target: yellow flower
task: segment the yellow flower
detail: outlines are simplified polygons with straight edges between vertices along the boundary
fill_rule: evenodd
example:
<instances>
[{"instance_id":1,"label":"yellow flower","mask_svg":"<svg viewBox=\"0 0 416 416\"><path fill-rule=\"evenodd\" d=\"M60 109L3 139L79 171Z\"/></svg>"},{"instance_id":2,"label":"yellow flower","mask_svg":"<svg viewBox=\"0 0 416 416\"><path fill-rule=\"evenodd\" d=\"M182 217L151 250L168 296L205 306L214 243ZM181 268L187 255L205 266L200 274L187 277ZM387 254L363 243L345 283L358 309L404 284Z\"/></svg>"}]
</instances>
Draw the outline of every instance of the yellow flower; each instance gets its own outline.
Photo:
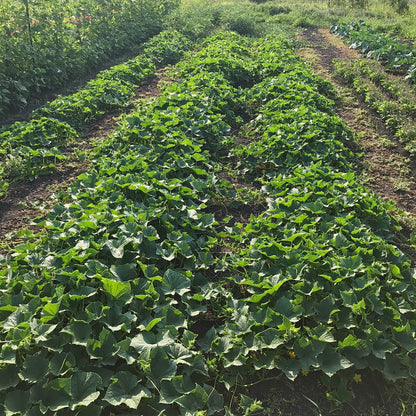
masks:
<instances>
[{"instance_id":1,"label":"yellow flower","mask_svg":"<svg viewBox=\"0 0 416 416\"><path fill-rule=\"evenodd\" d=\"M308 371L303 369L301 371L302 375L306 376L308 373Z\"/></svg>"},{"instance_id":2,"label":"yellow flower","mask_svg":"<svg viewBox=\"0 0 416 416\"><path fill-rule=\"evenodd\" d=\"M289 351L289 354L290 358L295 358L296 356L295 352L291 351Z\"/></svg>"},{"instance_id":3,"label":"yellow flower","mask_svg":"<svg viewBox=\"0 0 416 416\"><path fill-rule=\"evenodd\" d=\"M355 373L353 379L356 383L361 383L362 381L361 375L357 373Z\"/></svg>"}]
</instances>

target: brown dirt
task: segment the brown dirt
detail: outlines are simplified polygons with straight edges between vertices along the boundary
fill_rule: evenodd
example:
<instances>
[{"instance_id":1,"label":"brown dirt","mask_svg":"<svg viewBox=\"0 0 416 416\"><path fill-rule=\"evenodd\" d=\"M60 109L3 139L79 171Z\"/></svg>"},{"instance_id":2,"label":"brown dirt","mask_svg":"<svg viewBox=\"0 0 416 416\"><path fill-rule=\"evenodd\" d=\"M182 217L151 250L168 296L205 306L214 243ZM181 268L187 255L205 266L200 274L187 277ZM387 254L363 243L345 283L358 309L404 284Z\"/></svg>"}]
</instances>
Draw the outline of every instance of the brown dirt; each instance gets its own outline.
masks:
<instances>
[{"instance_id":1,"label":"brown dirt","mask_svg":"<svg viewBox=\"0 0 416 416\"><path fill-rule=\"evenodd\" d=\"M53 203L52 194L67 187L88 165L85 163L68 166L58 165L52 174L46 176L42 176L32 181L26 180L11 188L8 195L0 201L0 239L10 232L25 228L36 230L35 226L31 225L32 220L43 213Z\"/></svg>"},{"instance_id":2,"label":"brown dirt","mask_svg":"<svg viewBox=\"0 0 416 416\"><path fill-rule=\"evenodd\" d=\"M35 218L46 215L55 202L53 195L58 192L66 190L79 174L88 170L90 162L77 159L72 155L75 148L67 151L68 160L57 165L51 174L42 176L32 180L25 180L11 186L7 196L0 198L0 241L5 242L7 234L26 228L36 231L38 227L32 223ZM76 149L88 152L92 150L94 142L102 141L111 134L117 124L116 114L110 114L92 124L84 136L82 142L77 143ZM157 75L135 91L136 99L147 99L160 95L161 91L158 87L163 71L158 71ZM0 252L8 251L0 247Z\"/></svg>"}]
</instances>

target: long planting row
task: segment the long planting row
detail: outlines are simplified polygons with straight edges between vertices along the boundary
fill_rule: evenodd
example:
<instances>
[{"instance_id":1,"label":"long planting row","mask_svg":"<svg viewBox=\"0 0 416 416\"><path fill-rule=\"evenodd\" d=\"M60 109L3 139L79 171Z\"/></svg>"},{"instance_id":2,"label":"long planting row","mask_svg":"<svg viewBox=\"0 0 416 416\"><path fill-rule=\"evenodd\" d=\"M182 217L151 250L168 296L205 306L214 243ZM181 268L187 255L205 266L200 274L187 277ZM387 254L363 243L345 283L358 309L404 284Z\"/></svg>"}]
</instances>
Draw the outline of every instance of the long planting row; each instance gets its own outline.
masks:
<instances>
[{"instance_id":1,"label":"long planting row","mask_svg":"<svg viewBox=\"0 0 416 416\"><path fill-rule=\"evenodd\" d=\"M381 117L386 125L405 146L406 150L413 154L416 152L416 96L408 87L398 80L392 79L383 69L379 63L366 60L361 60L354 62L335 62L335 73L343 77L347 84L353 87L363 98Z\"/></svg>"},{"instance_id":2,"label":"long planting row","mask_svg":"<svg viewBox=\"0 0 416 416\"><path fill-rule=\"evenodd\" d=\"M380 61L389 69L395 72L407 75L404 77L414 83L416 80L416 52L408 45L402 42L398 39L377 31L367 25L362 20L358 23L354 22L350 24L335 24L331 25L330 31L335 35L341 36L350 48L359 50L368 57Z\"/></svg>"},{"instance_id":3,"label":"long planting row","mask_svg":"<svg viewBox=\"0 0 416 416\"><path fill-rule=\"evenodd\" d=\"M63 84L71 81L97 67L109 56L118 55L121 51L130 49L159 32L166 14L178 5L177 0L160 0L156 1L142 0L106 0L105 2L93 0L78 1L70 0L64 2L53 0L37 2L27 1L3 0L0 6L0 116L6 116L11 111L16 111L26 106L29 97L37 97L48 91L54 91Z\"/></svg>"},{"instance_id":4,"label":"long planting row","mask_svg":"<svg viewBox=\"0 0 416 416\"><path fill-rule=\"evenodd\" d=\"M27 242L1 261L0 302L0 414L60 415L163 414L176 415L249 414L250 400L238 393L263 377L282 374L292 379L308 372L319 372L325 380L331 379L333 398L344 399L354 374L370 367L391 380L415 376L415 282L408 261L389 241L396 227L378 199L355 181L352 169L353 156L348 147L353 135L334 114L331 85L313 75L282 38L271 37L255 41L224 32L208 40L201 51L178 65L179 82L165 88L160 98L125 117L118 131L98 149L91 173L81 175L44 222L48 236L40 243Z\"/></svg>"},{"instance_id":5,"label":"long planting row","mask_svg":"<svg viewBox=\"0 0 416 416\"><path fill-rule=\"evenodd\" d=\"M51 170L57 161L66 158L62 152L67 145L75 142L89 124L107 112L125 108L130 105L136 88L155 73L156 66L177 62L190 46L190 42L177 32L161 32L144 45L142 54L126 62L99 73L95 79L89 82L85 88L70 96L61 96L33 112L31 120L26 122L17 122L10 126L4 127L0 132L0 197L6 193L11 181L15 181L27 177L32 177Z\"/></svg>"},{"instance_id":6,"label":"long planting row","mask_svg":"<svg viewBox=\"0 0 416 416\"><path fill-rule=\"evenodd\" d=\"M343 37L344 41L353 49L358 49L366 56L382 62L386 67L394 72L406 75L405 79L409 79L413 83L416 78L416 54L410 46L402 42L398 39L377 31L368 26L362 20L358 23L344 24L333 24L330 29L331 33Z\"/></svg>"}]
</instances>

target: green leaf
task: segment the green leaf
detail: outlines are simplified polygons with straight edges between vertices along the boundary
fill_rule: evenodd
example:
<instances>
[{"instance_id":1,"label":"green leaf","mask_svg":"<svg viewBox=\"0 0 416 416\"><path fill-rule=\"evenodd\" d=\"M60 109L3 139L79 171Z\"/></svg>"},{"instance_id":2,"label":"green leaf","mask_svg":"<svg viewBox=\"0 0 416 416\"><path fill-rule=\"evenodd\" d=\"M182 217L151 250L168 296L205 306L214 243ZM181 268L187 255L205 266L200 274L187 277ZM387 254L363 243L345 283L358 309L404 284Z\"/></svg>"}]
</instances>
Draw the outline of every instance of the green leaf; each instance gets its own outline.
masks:
<instances>
[{"instance_id":1,"label":"green leaf","mask_svg":"<svg viewBox=\"0 0 416 416\"><path fill-rule=\"evenodd\" d=\"M105 328L100 331L99 340L93 339L89 339L87 344L86 349L89 355L93 358L97 358L102 360L103 364L113 365L117 359L115 355L117 352L119 347L117 345L116 339L113 334Z\"/></svg>"},{"instance_id":2,"label":"green leaf","mask_svg":"<svg viewBox=\"0 0 416 416\"><path fill-rule=\"evenodd\" d=\"M181 340L183 344L186 348L191 349L194 347L195 341L198 335L186 329L183 332L182 338Z\"/></svg>"},{"instance_id":3,"label":"green leaf","mask_svg":"<svg viewBox=\"0 0 416 416\"><path fill-rule=\"evenodd\" d=\"M389 353L390 354L386 354L386 357L384 361L384 366L383 373L387 379L393 382L401 378L408 377L408 371L406 371L402 365L402 363L398 357L394 355Z\"/></svg>"},{"instance_id":4,"label":"green leaf","mask_svg":"<svg viewBox=\"0 0 416 416\"><path fill-rule=\"evenodd\" d=\"M44 307L42 311L42 316L40 319L41 321L46 323L56 317L59 311L60 305L60 303L47 303Z\"/></svg>"},{"instance_id":5,"label":"green leaf","mask_svg":"<svg viewBox=\"0 0 416 416\"><path fill-rule=\"evenodd\" d=\"M175 385L173 384L171 380L162 380L161 382L160 395L160 403L165 404L172 404L184 393L179 393L176 389Z\"/></svg>"},{"instance_id":6,"label":"green leaf","mask_svg":"<svg viewBox=\"0 0 416 416\"><path fill-rule=\"evenodd\" d=\"M155 318L149 322L144 330L148 332L152 330L154 326L158 324L162 319L163 318Z\"/></svg>"},{"instance_id":7,"label":"green leaf","mask_svg":"<svg viewBox=\"0 0 416 416\"><path fill-rule=\"evenodd\" d=\"M131 293L131 287L130 282L120 282L105 278L102 278L101 280L103 284L103 288L105 292L109 294L112 298L116 299L120 299L121 298L125 295L127 295Z\"/></svg>"},{"instance_id":8,"label":"green leaf","mask_svg":"<svg viewBox=\"0 0 416 416\"><path fill-rule=\"evenodd\" d=\"M375 357L379 358L384 360L386 356L387 353L391 353L392 352L397 348L393 343L386 339L380 338L371 344L372 348L372 351Z\"/></svg>"},{"instance_id":9,"label":"green leaf","mask_svg":"<svg viewBox=\"0 0 416 416\"><path fill-rule=\"evenodd\" d=\"M110 250L111 253L114 258L119 259L123 258L124 254L124 247L132 240L130 239L129 239L124 236L123 235L120 239L116 240L108 240L105 244Z\"/></svg>"},{"instance_id":10,"label":"green leaf","mask_svg":"<svg viewBox=\"0 0 416 416\"><path fill-rule=\"evenodd\" d=\"M160 403L171 404L176 401L179 397L186 393L190 392L195 389L196 385L189 374L175 376L168 380L161 380L160 387Z\"/></svg>"},{"instance_id":11,"label":"green leaf","mask_svg":"<svg viewBox=\"0 0 416 416\"><path fill-rule=\"evenodd\" d=\"M55 353L49 363L49 370L52 374L56 376L63 375L67 372L71 370L75 367L76 361L74 355L70 352L61 352L59 353Z\"/></svg>"},{"instance_id":12,"label":"green leaf","mask_svg":"<svg viewBox=\"0 0 416 416\"><path fill-rule=\"evenodd\" d=\"M15 387L19 382L20 381L18 376L19 372L17 365L11 365L8 364L4 365L0 365L0 391L5 390L11 387Z\"/></svg>"},{"instance_id":13,"label":"green leaf","mask_svg":"<svg viewBox=\"0 0 416 416\"><path fill-rule=\"evenodd\" d=\"M16 352L11 345L5 344L4 344L1 349L0 356L0 367L1 369L1 364L15 364L16 362Z\"/></svg>"},{"instance_id":14,"label":"green leaf","mask_svg":"<svg viewBox=\"0 0 416 416\"><path fill-rule=\"evenodd\" d=\"M73 344L78 345L86 346L91 335L92 330L90 325L88 323L81 321L75 321L63 329L62 332L70 334L73 338Z\"/></svg>"},{"instance_id":15,"label":"green leaf","mask_svg":"<svg viewBox=\"0 0 416 416\"><path fill-rule=\"evenodd\" d=\"M345 369L352 366L351 362L344 358L331 347L328 345L318 357L318 361L320 366L319 368L326 374L331 377L336 373L341 370Z\"/></svg>"},{"instance_id":16,"label":"green leaf","mask_svg":"<svg viewBox=\"0 0 416 416\"><path fill-rule=\"evenodd\" d=\"M323 325L320 325L315 328L307 330L309 335L312 339L319 341L327 343L331 343L335 342L335 339L331 332L332 327L327 327Z\"/></svg>"},{"instance_id":17,"label":"green leaf","mask_svg":"<svg viewBox=\"0 0 416 416\"><path fill-rule=\"evenodd\" d=\"M285 296L280 296L277 302L276 303L274 310L282 315L283 315L289 318L291 316L293 308L290 299Z\"/></svg>"},{"instance_id":18,"label":"green leaf","mask_svg":"<svg viewBox=\"0 0 416 416\"><path fill-rule=\"evenodd\" d=\"M405 326L399 327L393 327L392 330L393 337L396 342L410 352L416 349L416 345L415 334L412 330L410 326L409 321Z\"/></svg>"},{"instance_id":19,"label":"green leaf","mask_svg":"<svg viewBox=\"0 0 416 416\"><path fill-rule=\"evenodd\" d=\"M218 393L215 389L214 387L204 384L204 389L208 395L208 401L207 405L208 409L208 415L211 415L221 411L224 409L224 401L223 396Z\"/></svg>"},{"instance_id":20,"label":"green leaf","mask_svg":"<svg viewBox=\"0 0 416 416\"><path fill-rule=\"evenodd\" d=\"M310 367L318 367L317 356L324 350L324 344L318 342L314 342L310 340L305 337L301 337L294 342L293 350L298 361L300 365L300 369L308 371Z\"/></svg>"},{"instance_id":21,"label":"green leaf","mask_svg":"<svg viewBox=\"0 0 416 416\"><path fill-rule=\"evenodd\" d=\"M85 299L91 297L97 293L96 289L88 286L82 286L81 288L77 288L72 290L69 292L69 296L71 300L80 300Z\"/></svg>"},{"instance_id":22,"label":"green leaf","mask_svg":"<svg viewBox=\"0 0 416 416\"><path fill-rule=\"evenodd\" d=\"M301 364L298 360L291 358L286 358L282 356L279 356L276 361L275 366L283 371L285 375L288 379L293 381L298 375L301 369Z\"/></svg>"},{"instance_id":23,"label":"green leaf","mask_svg":"<svg viewBox=\"0 0 416 416\"><path fill-rule=\"evenodd\" d=\"M176 293L182 296L186 293L190 291L190 280L183 274L172 269L168 269L165 273L163 277L162 285L162 290L165 295L173 295Z\"/></svg>"},{"instance_id":24,"label":"green leaf","mask_svg":"<svg viewBox=\"0 0 416 416\"><path fill-rule=\"evenodd\" d=\"M213 341L216 337L216 331L214 327L211 327L206 333L202 339L198 340L197 339L197 343L200 347L203 352L207 352L211 349L211 345Z\"/></svg>"},{"instance_id":25,"label":"green leaf","mask_svg":"<svg viewBox=\"0 0 416 416\"><path fill-rule=\"evenodd\" d=\"M168 355L170 357L174 360L177 365L183 364L186 365L192 365L192 363L194 356L194 352L184 347L182 344L178 343L174 343L165 348L164 349Z\"/></svg>"},{"instance_id":26,"label":"green leaf","mask_svg":"<svg viewBox=\"0 0 416 416\"><path fill-rule=\"evenodd\" d=\"M127 264L115 265L110 268L111 273L120 281L126 281L133 280L137 277L137 273L136 269L137 265L134 263L129 263Z\"/></svg>"},{"instance_id":27,"label":"green leaf","mask_svg":"<svg viewBox=\"0 0 416 416\"><path fill-rule=\"evenodd\" d=\"M132 339L131 343L131 347L135 348L137 351L141 352L151 349L149 350L159 347L164 347L170 345L174 343L174 339L170 335L168 331L155 334L151 332L146 332L140 333Z\"/></svg>"},{"instance_id":28,"label":"green leaf","mask_svg":"<svg viewBox=\"0 0 416 416\"><path fill-rule=\"evenodd\" d=\"M29 382L36 382L42 379L48 372L48 368L49 360L45 358L42 354L38 354L34 355L27 355L23 365L22 375L24 379Z\"/></svg>"},{"instance_id":29,"label":"green leaf","mask_svg":"<svg viewBox=\"0 0 416 416\"><path fill-rule=\"evenodd\" d=\"M75 415L76 416L100 416L102 413L102 406L95 405L93 404L94 405L90 405L87 407L81 407L77 412Z\"/></svg>"},{"instance_id":30,"label":"green leaf","mask_svg":"<svg viewBox=\"0 0 416 416\"><path fill-rule=\"evenodd\" d=\"M330 316L339 310L334 307L335 305L332 295L330 295L323 299L316 308L317 312L318 312L317 317L318 321L327 323L331 322Z\"/></svg>"},{"instance_id":31,"label":"green leaf","mask_svg":"<svg viewBox=\"0 0 416 416\"><path fill-rule=\"evenodd\" d=\"M208 395L204 389L198 383L193 391L190 392L183 395L174 401L177 403L187 411L193 414L195 414L191 412L197 412L198 410L202 410L205 406L208 400Z\"/></svg>"},{"instance_id":32,"label":"green leaf","mask_svg":"<svg viewBox=\"0 0 416 416\"><path fill-rule=\"evenodd\" d=\"M284 343L284 338L281 334L280 331L274 328L269 328L255 335L256 345L259 349L275 349Z\"/></svg>"},{"instance_id":33,"label":"green leaf","mask_svg":"<svg viewBox=\"0 0 416 416\"><path fill-rule=\"evenodd\" d=\"M13 414L22 413L26 411L29 405L29 401L30 393L29 391L16 390L8 392L5 397L4 402L6 409Z\"/></svg>"},{"instance_id":34,"label":"green leaf","mask_svg":"<svg viewBox=\"0 0 416 416\"><path fill-rule=\"evenodd\" d=\"M389 268L392 275L397 278L402 279L403 277L401 273L401 272L400 268L396 265L391 264L390 266L389 264Z\"/></svg>"},{"instance_id":35,"label":"green leaf","mask_svg":"<svg viewBox=\"0 0 416 416\"><path fill-rule=\"evenodd\" d=\"M240 394L240 402L239 404L240 408L244 411L243 416L248 416L254 413L264 409L261 402L244 395L245 394Z\"/></svg>"},{"instance_id":36,"label":"green leaf","mask_svg":"<svg viewBox=\"0 0 416 416\"><path fill-rule=\"evenodd\" d=\"M142 398L148 398L152 396L148 389L141 385L138 378L129 372L125 371L122 371L115 374L112 378L112 383L108 388L105 395L104 400L114 406L118 406L124 404L132 409L137 409Z\"/></svg>"},{"instance_id":37,"label":"green leaf","mask_svg":"<svg viewBox=\"0 0 416 416\"><path fill-rule=\"evenodd\" d=\"M86 372L78 371L72 376L71 381L71 399L70 406L71 410L74 410L80 406L87 406L94 402L98 398L100 394L98 388L102 382L101 378L98 374L90 372Z\"/></svg>"},{"instance_id":38,"label":"green leaf","mask_svg":"<svg viewBox=\"0 0 416 416\"><path fill-rule=\"evenodd\" d=\"M177 366L176 362L171 360L164 351L163 349L158 348L153 352L150 364L150 375L154 381L158 382L163 379L169 379L173 377L176 373Z\"/></svg>"},{"instance_id":39,"label":"green leaf","mask_svg":"<svg viewBox=\"0 0 416 416\"><path fill-rule=\"evenodd\" d=\"M42 401L43 405L53 411L57 411L64 408L69 407L71 390L71 378L58 378L50 381L43 387L42 394Z\"/></svg>"},{"instance_id":40,"label":"green leaf","mask_svg":"<svg viewBox=\"0 0 416 416\"><path fill-rule=\"evenodd\" d=\"M166 327L172 326L177 329L181 328L187 325L186 319L184 315L183 315L181 311L169 305L166 309L165 316L166 318L165 323Z\"/></svg>"}]
</instances>

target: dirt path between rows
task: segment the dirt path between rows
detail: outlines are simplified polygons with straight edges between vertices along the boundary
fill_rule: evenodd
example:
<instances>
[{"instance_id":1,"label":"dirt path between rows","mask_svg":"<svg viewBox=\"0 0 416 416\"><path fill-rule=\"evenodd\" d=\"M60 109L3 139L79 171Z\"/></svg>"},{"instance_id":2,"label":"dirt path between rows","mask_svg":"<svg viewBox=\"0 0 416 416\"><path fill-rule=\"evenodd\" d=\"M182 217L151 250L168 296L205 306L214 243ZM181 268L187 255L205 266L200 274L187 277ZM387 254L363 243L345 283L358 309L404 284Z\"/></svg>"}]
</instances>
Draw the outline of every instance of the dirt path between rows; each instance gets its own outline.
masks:
<instances>
[{"instance_id":1,"label":"dirt path between rows","mask_svg":"<svg viewBox=\"0 0 416 416\"><path fill-rule=\"evenodd\" d=\"M348 61L366 58L361 58L357 51L348 48L340 38L334 36L325 28L309 28L304 30L301 39L307 46L300 51L301 56L311 65L316 73L334 84L336 88L340 93L341 100L337 107L337 113L352 130L359 134L358 151L363 154L359 168L361 172L361 181L385 201L395 201L397 209L405 211L405 215L411 214L416 215L416 165L415 161L387 128L378 114L370 108L354 90L333 74L334 68L334 59Z\"/></svg>"},{"instance_id":2,"label":"dirt path between rows","mask_svg":"<svg viewBox=\"0 0 416 416\"><path fill-rule=\"evenodd\" d=\"M7 234L26 228L36 231L38 227L32 223L36 217L45 215L55 203L54 195L60 191L65 191L69 186L82 173L88 171L91 163L87 160L82 161L73 155L74 148L67 151L68 159L57 165L52 173L32 180L24 180L12 186L7 196L0 199L0 242L6 245L5 247L0 246L0 253L7 251ZM99 120L95 124L91 125L89 130L84 136L81 143L77 143L77 149L88 152L92 150L94 142L100 142L112 133L117 124L116 117L121 114L110 114ZM157 75L135 91L135 100L148 99L160 95L161 91L158 86L163 70L159 70Z\"/></svg>"},{"instance_id":3,"label":"dirt path between rows","mask_svg":"<svg viewBox=\"0 0 416 416\"><path fill-rule=\"evenodd\" d=\"M416 215L416 183L414 176L410 189L405 192L399 190L395 191L392 184L401 174L400 170L401 164L399 159L407 159L405 161L410 167L415 168L414 161L409 159L409 154L386 127L380 117L356 94L338 78L332 75L334 68L333 59L339 59L346 61L360 58L357 52L348 48L340 39L330 34L327 29L306 29L302 39L308 42L315 55L315 60L307 54L308 49L304 49L301 54L313 67L317 73L345 91L346 87L349 93L354 99L348 100L344 97L337 109L339 116L353 129L361 135L359 146L364 153L362 162L364 166L370 165L371 177L365 185L385 200L392 200L396 202L398 207ZM392 142L394 146L383 146L384 141ZM409 180L414 168L407 176Z\"/></svg>"}]
</instances>

